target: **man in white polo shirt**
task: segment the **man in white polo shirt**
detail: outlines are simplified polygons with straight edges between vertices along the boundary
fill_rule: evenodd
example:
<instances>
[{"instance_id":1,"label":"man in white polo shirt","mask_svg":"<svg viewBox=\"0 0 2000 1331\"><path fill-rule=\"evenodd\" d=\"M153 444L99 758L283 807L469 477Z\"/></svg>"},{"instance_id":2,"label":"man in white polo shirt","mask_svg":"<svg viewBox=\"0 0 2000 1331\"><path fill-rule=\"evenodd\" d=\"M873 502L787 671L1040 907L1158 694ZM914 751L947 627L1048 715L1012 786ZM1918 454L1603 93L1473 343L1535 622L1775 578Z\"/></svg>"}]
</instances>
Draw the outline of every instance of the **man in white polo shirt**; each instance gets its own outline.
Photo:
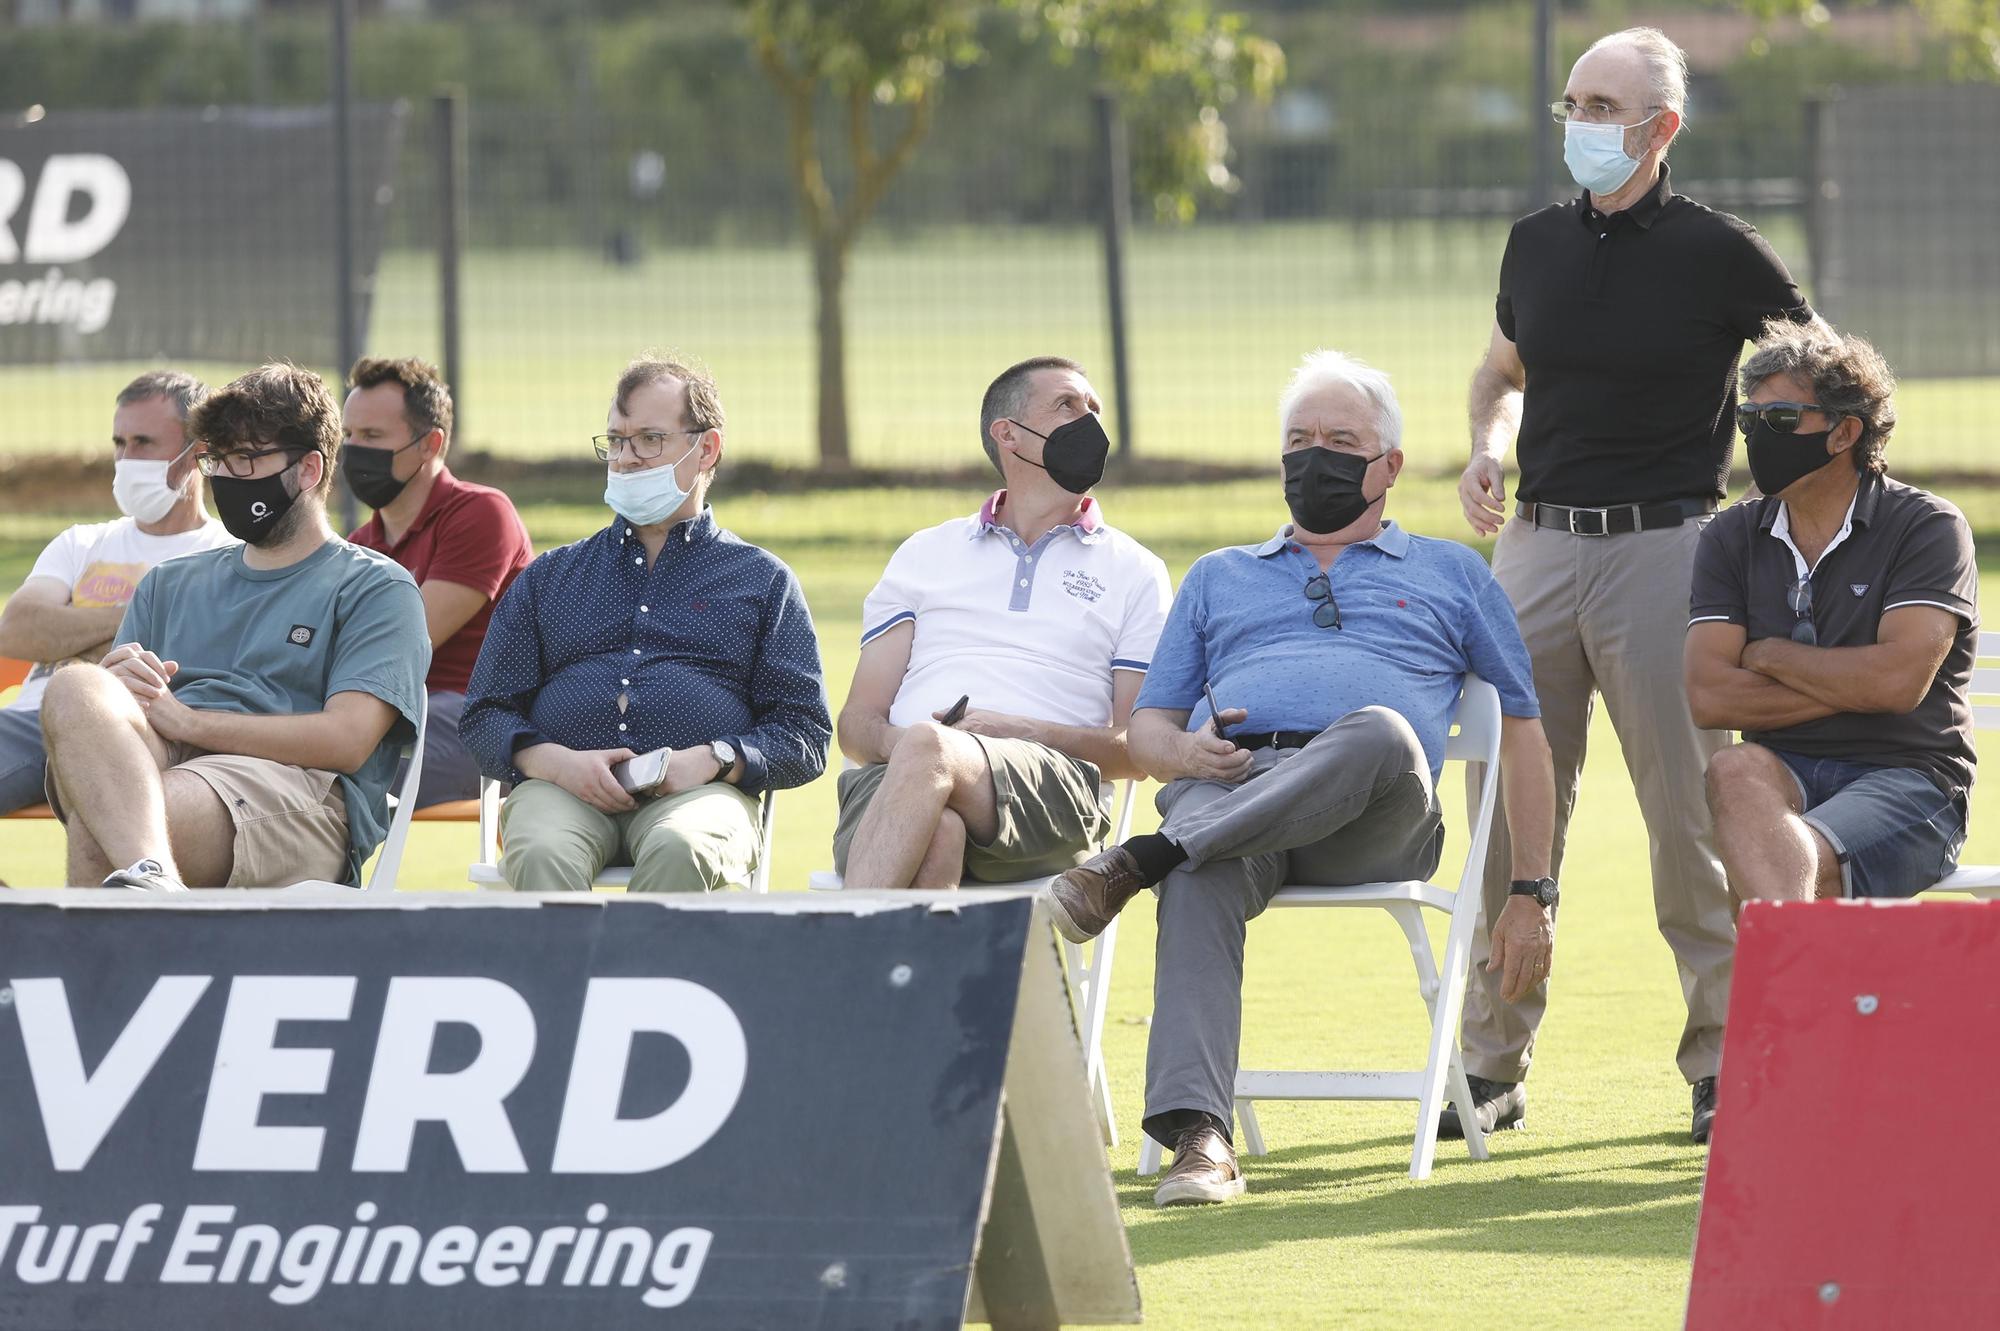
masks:
<instances>
[{"instance_id":1,"label":"man in white polo shirt","mask_svg":"<svg viewBox=\"0 0 2000 1331\"><path fill-rule=\"evenodd\" d=\"M975 513L917 533L902 544L864 604L862 654L836 730L840 748L859 766L840 775L835 865L852 888L952 888L963 880L1010 881L1051 875L1087 859L1108 827L1105 782L1140 774L1127 753L1125 728L1171 601L1170 581L1162 560L1107 524L1088 491L1101 479L1108 448L1097 395L1075 361L1043 356L1011 366L987 389L981 411L982 445L1006 483Z\"/></svg>"}]
</instances>

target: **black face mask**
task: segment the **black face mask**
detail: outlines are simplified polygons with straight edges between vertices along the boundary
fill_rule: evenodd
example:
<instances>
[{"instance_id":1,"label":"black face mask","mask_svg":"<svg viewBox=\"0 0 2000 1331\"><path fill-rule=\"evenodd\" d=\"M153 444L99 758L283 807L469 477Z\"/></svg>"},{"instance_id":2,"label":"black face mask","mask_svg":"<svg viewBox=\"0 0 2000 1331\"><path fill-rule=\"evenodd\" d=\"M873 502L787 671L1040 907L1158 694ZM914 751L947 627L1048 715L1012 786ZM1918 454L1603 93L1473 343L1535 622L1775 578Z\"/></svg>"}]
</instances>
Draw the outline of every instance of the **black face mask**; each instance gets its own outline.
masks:
<instances>
[{"instance_id":1,"label":"black face mask","mask_svg":"<svg viewBox=\"0 0 2000 1331\"><path fill-rule=\"evenodd\" d=\"M419 435L401 448L387 449L347 446L341 452L341 466L343 475L355 496L370 508L379 510L394 502L407 486L409 479L396 479L393 474L395 459L402 452L417 445L425 436Z\"/></svg>"},{"instance_id":2,"label":"black face mask","mask_svg":"<svg viewBox=\"0 0 2000 1331\"><path fill-rule=\"evenodd\" d=\"M1010 423L1045 441L1044 462L1037 463L1022 456L1021 460L1045 470L1054 482L1069 492L1080 495L1086 493L1102 480L1110 444L1109 440L1096 414L1085 414L1044 435L1008 417Z\"/></svg>"},{"instance_id":3,"label":"black face mask","mask_svg":"<svg viewBox=\"0 0 2000 1331\"><path fill-rule=\"evenodd\" d=\"M209 478L219 518L229 533L247 544L258 545L265 542L296 501L298 492L287 484L287 478L302 458L298 458L280 472L263 478L243 479L219 473Z\"/></svg>"},{"instance_id":4,"label":"black face mask","mask_svg":"<svg viewBox=\"0 0 2000 1331\"><path fill-rule=\"evenodd\" d=\"M1375 460L1311 445L1283 455L1286 501L1296 526L1320 535L1339 531L1359 519L1368 508L1383 497L1368 498L1363 491L1366 472Z\"/></svg>"},{"instance_id":5,"label":"black face mask","mask_svg":"<svg viewBox=\"0 0 2000 1331\"><path fill-rule=\"evenodd\" d=\"M1825 449L1831 430L1809 433L1781 433L1774 430L1764 421L1758 420L1747 438L1748 463L1757 489L1766 496L1775 496L1785 489L1833 460Z\"/></svg>"}]
</instances>

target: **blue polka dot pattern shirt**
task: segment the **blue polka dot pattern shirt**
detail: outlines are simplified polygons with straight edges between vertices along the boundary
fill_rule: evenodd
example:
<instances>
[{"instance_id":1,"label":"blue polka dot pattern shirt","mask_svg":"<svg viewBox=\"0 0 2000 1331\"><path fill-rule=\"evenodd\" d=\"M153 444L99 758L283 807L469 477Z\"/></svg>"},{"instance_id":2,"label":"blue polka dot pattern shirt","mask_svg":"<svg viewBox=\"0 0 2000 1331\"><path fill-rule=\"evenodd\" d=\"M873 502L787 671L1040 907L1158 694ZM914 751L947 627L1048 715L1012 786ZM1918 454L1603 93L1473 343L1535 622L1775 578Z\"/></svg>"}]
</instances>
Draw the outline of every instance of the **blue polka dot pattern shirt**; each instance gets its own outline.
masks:
<instances>
[{"instance_id":1,"label":"blue polka dot pattern shirt","mask_svg":"<svg viewBox=\"0 0 2000 1331\"><path fill-rule=\"evenodd\" d=\"M1321 572L1316 557L1291 541L1289 525L1263 545L1226 548L1204 556L1188 569L1134 707L1190 712L1190 730L1209 719L1201 685L1210 683L1221 708L1245 708L1250 715L1231 732L1321 731L1350 712L1374 704L1399 712L1419 735L1435 780L1441 769L1449 720L1466 672L1474 671L1496 687L1505 716L1539 717L1530 664L1510 602L1477 552L1457 542L1412 536L1391 522L1375 538L1350 546L1327 573L1342 627L1319 628L1304 586Z\"/></svg>"},{"instance_id":2,"label":"blue polka dot pattern shirt","mask_svg":"<svg viewBox=\"0 0 2000 1331\"><path fill-rule=\"evenodd\" d=\"M637 532L622 518L585 540L542 554L519 576L497 606L473 674L460 725L461 736L487 776L520 782L513 755L533 743L552 742L577 750L687 748L726 739L745 764L738 784L747 793L802 786L824 771L832 730L816 633L797 578L779 558L721 528L706 509L674 527L650 569Z\"/></svg>"}]
</instances>

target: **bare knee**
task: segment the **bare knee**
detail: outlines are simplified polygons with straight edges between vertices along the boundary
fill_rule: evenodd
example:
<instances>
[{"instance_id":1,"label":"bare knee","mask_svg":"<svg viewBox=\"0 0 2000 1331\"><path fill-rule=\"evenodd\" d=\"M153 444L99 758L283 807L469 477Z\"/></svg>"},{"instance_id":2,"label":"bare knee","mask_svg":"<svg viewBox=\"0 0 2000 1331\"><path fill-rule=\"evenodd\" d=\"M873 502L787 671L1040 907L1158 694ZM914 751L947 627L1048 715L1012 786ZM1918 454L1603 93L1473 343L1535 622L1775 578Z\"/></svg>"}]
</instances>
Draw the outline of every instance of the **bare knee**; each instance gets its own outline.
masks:
<instances>
[{"instance_id":1,"label":"bare knee","mask_svg":"<svg viewBox=\"0 0 2000 1331\"><path fill-rule=\"evenodd\" d=\"M950 756L958 733L934 722L925 721L913 724L905 728L889 757L890 771L914 772L922 774L937 783L946 784L950 783Z\"/></svg>"},{"instance_id":2,"label":"bare knee","mask_svg":"<svg viewBox=\"0 0 2000 1331\"><path fill-rule=\"evenodd\" d=\"M129 693L103 668L93 665L77 664L61 668L50 678L41 701L41 722L48 743L52 746L76 725L106 714L109 708L117 703L119 695L129 697Z\"/></svg>"},{"instance_id":3,"label":"bare knee","mask_svg":"<svg viewBox=\"0 0 2000 1331\"><path fill-rule=\"evenodd\" d=\"M1795 784L1783 764L1769 749L1757 744L1739 743L1716 752L1709 761L1705 776L1705 786L1711 811L1719 818L1746 805L1762 805L1774 798L1782 800L1792 812L1797 812Z\"/></svg>"}]
</instances>

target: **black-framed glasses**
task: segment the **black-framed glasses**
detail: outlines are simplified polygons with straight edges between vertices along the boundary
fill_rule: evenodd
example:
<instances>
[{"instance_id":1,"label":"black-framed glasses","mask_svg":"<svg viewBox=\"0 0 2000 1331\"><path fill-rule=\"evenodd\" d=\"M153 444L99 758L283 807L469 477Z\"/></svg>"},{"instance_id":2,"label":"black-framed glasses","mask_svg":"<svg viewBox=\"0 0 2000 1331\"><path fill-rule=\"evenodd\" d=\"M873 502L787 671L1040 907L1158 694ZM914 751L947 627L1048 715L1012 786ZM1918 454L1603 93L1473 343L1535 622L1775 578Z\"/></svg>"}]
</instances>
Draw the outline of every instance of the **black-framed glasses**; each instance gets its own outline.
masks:
<instances>
[{"instance_id":1,"label":"black-framed glasses","mask_svg":"<svg viewBox=\"0 0 2000 1331\"><path fill-rule=\"evenodd\" d=\"M1313 603L1312 622L1318 627L1338 630L1343 628L1339 607L1332 593L1328 577L1322 573L1308 580L1303 589L1306 599Z\"/></svg>"},{"instance_id":2,"label":"black-framed glasses","mask_svg":"<svg viewBox=\"0 0 2000 1331\"><path fill-rule=\"evenodd\" d=\"M237 479L251 478L257 460L276 454L291 454L294 464L305 455L316 450L294 446L277 446L262 449L242 451L206 451L197 458L197 465L204 476L213 477L220 472Z\"/></svg>"},{"instance_id":3,"label":"black-framed glasses","mask_svg":"<svg viewBox=\"0 0 2000 1331\"><path fill-rule=\"evenodd\" d=\"M1736 422L1740 433L1748 437L1760 418L1774 432L1782 434L1798 432L1804 411L1828 411L1824 406L1812 403L1774 401L1762 403L1741 402L1736 409Z\"/></svg>"},{"instance_id":4,"label":"black-framed glasses","mask_svg":"<svg viewBox=\"0 0 2000 1331\"><path fill-rule=\"evenodd\" d=\"M704 435L707 430L677 430L668 432L644 431L629 435L607 434L593 436L591 442L598 458L607 462L620 451L628 450L639 460L652 460L662 455L671 440L678 437Z\"/></svg>"},{"instance_id":5,"label":"black-framed glasses","mask_svg":"<svg viewBox=\"0 0 2000 1331\"><path fill-rule=\"evenodd\" d=\"M1795 622L1790 635L1791 641L1809 646L1817 646L1816 630L1812 618L1812 585L1809 578L1801 578L1790 587L1787 594L1787 605L1795 613Z\"/></svg>"}]
</instances>

